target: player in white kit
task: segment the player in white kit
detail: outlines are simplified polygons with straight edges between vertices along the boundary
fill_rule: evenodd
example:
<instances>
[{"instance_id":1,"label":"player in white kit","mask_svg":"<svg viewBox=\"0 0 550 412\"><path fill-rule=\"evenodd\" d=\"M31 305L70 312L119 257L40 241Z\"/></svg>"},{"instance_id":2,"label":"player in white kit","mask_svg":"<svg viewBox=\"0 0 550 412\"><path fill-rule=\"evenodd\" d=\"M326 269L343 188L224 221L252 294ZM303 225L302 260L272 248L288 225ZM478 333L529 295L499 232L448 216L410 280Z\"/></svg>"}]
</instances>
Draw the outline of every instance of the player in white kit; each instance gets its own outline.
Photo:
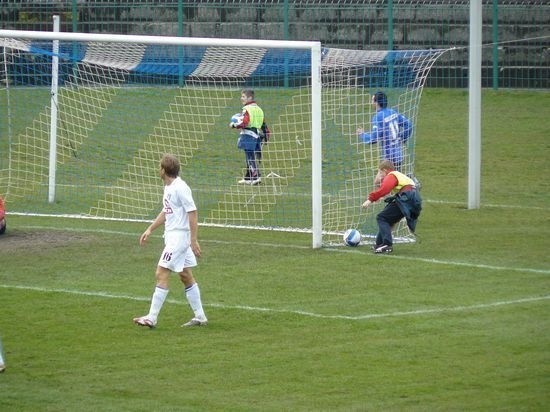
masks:
<instances>
[{"instance_id":1,"label":"player in white kit","mask_svg":"<svg viewBox=\"0 0 550 412\"><path fill-rule=\"evenodd\" d=\"M145 316L134 318L133 322L137 325L153 328L157 325L157 318L169 291L169 277L172 272L178 273L185 288L185 295L194 313L193 319L181 326L203 326L208 324L202 305L199 287L193 276L191 268L197 265L196 257L200 257L201 252L197 237L198 233L198 213L189 186L179 177L180 163L175 156L167 154L162 157L160 164L160 176L164 183L163 208L156 218L140 237L140 245L144 245L147 239L156 228L164 224L164 240L165 246L158 263L156 271L156 286L151 301L149 313Z\"/></svg>"}]
</instances>

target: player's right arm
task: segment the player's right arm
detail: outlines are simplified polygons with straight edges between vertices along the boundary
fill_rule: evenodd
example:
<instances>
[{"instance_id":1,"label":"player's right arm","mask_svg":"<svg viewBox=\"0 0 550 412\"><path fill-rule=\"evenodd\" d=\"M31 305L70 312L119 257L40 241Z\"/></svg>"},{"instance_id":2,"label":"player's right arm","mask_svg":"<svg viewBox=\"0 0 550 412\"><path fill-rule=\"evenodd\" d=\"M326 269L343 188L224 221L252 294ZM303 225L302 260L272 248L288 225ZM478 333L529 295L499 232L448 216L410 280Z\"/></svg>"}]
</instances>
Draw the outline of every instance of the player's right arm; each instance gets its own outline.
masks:
<instances>
[{"instance_id":1,"label":"player's right arm","mask_svg":"<svg viewBox=\"0 0 550 412\"><path fill-rule=\"evenodd\" d=\"M393 189L398 183L397 178L392 174L387 174L384 178L380 187L376 190L372 192L368 195L368 200L372 203L376 202L381 198L391 193Z\"/></svg>"},{"instance_id":2,"label":"player's right arm","mask_svg":"<svg viewBox=\"0 0 550 412\"><path fill-rule=\"evenodd\" d=\"M247 110L244 110L243 113L243 119L241 123L237 125L234 126L234 128L241 129L243 129L247 127L250 122L250 116Z\"/></svg>"},{"instance_id":3,"label":"player's right arm","mask_svg":"<svg viewBox=\"0 0 550 412\"><path fill-rule=\"evenodd\" d=\"M357 128L357 133L362 142L366 144L372 144L376 143L379 139L383 129L383 121L378 115L379 112L372 117L372 128L371 132L363 132L362 128Z\"/></svg>"},{"instance_id":4,"label":"player's right arm","mask_svg":"<svg viewBox=\"0 0 550 412\"><path fill-rule=\"evenodd\" d=\"M366 144L371 142L371 133L367 132L364 131L363 128L359 127L356 131L358 138L362 141L360 142L366 143Z\"/></svg>"},{"instance_id":5,"label":"player's right arm","mask_svg":"<svg viewBox=\"0 0 550 412\"><path fill-rule=\"evenodd\" d=\"M164 223L166 219L164 210L162 210L155 219L143 233L140 237L140 245L143 246L153 231Z\"/></svg>"}]
</instances>

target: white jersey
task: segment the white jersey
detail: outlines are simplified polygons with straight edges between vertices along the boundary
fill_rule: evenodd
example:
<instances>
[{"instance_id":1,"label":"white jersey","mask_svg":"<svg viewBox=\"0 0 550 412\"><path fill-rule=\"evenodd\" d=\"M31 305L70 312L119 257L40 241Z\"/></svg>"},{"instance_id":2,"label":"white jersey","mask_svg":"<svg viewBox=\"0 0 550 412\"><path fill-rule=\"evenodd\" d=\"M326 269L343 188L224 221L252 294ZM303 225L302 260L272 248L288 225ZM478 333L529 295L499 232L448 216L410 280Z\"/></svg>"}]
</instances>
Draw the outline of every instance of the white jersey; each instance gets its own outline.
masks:
<instances>
[{"instance_id":1,"label":"white jersey","mask_svg":"<svg viewBox=\"0 0 550 412\"><path fill-rule=\"evenodd\" d=\"M188 213L197 210L196 206L193 199L191 189L180 177L176 177L170 184L164 187L163 204L163 210L165 214L165 233L176 230L184 230L189 231L190 229Z\"/></svg>"}]
</instances>

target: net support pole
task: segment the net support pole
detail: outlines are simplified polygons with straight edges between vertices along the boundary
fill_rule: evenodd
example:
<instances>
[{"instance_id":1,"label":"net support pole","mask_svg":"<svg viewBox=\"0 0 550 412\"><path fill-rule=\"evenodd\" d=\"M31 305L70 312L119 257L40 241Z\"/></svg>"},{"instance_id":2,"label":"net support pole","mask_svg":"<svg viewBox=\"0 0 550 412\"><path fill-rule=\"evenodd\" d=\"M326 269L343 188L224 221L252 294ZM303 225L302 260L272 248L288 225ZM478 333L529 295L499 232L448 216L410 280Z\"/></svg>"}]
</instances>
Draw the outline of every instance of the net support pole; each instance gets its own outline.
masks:
<instances>
[{"instance_id":1,"label":"net support pole","mask_svg":"<svg viewBox=\"0 0 550 412\"><path fill-rule=\"evenodd\" d=\"M311 81L312 127L312 234L312 248L320 248L322 245L322 136L321 125L322 117L321 113L322 109L321 94L322 89L321 80L321 47L320 43L315 43L311 49Z\"/></svg>"},{"instance_id":2,"label":"net support pole","mask_svg":"<svg viewBox=\"0 0 550 412\"><path fill-rule=\"evenodd\" d=\"M12 154L11 146L12 147L13 134L12 117L11 113L10 94L10 84L8 74L8 60L7 49L5 46L3 49L3 63L4 65L3 70L5 74L6 99L7 119L8 143L8 164L12 165L11 164Z\"/></svg>"},{"instance_id":3,"label":"net support pole","mask_svg":"<svg viewBox=\"0 0 550 412\"><path fill-rule=\"evenodd\" d=\"M469 66L469 132L468 167L468 209L478 209L480 206L480 182L481 160L481 75L482 11L482 0L470 0L470 29Z\"/></svg>"},{"instance_id":4,"label":"net support pole","mask_svg":"<svg viewBox=\"0 0 550 412\"><path fill-rule=\"evenodd\" d=\"M317 41L298 41L238 39L239 47L268 48L285 49L289 48L294 49L308 50L311 54L311 125L312 175L312 244L314 248L322 247L323 232L322 223L322 163L321 96L322 92L321 79L321 43ZM235 47L236 39L194 38L159 36L100 34L60 32L25 31L0 29L0 37L38 40L102 42L137 43L149 45L174 45ZM54 51L52 73L51 111L50 156L49 197L53 200L55 196L55 185L57 114L57 52L58 44L54 43Z\"/></svg>"},{"instance_id":5,"label":"net support pole","mask_svg":"<svg viewBox=\"0 0 550 412\"><path fill-rule=\"evenodd\" d=\"M0 337L0 372L2 372L5 368L5 363L3 351L2 342Z\"/></svg>"},{"instance_id":6,"label":"net support pole","mask_svg":"<svg viewBox=\"0 0 550 412\"><path fill-rule=\"evenodd\" d=\"M52 71L51 94L50 104L51 102L50 119L49 166L48 187L48 199L49 203L54 203L55 199L56 172L57 135L57 118L58 88L58 69L59 61L58 57L59 49L59 40L53 40L52 57ZM60 19L58 15L54 15L53 18L53 32L60 32Z\"/></svg>"}]
</instances>

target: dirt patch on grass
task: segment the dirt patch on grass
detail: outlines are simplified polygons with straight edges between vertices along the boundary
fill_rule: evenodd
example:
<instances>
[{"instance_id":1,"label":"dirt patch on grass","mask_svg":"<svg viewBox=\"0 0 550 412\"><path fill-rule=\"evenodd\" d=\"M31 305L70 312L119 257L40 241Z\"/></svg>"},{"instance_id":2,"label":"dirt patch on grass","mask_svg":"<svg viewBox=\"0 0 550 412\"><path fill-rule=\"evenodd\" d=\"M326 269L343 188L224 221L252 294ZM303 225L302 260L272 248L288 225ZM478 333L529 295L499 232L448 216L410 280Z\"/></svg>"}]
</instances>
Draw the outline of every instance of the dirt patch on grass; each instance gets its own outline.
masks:
<instances>
[{"instance_id":1,"label":"dirt patch on grass","mask_svg":"<svg viewBox=\"0 0 550 412\"><path fill-rule=\"evenodd\" d=\"M11 252L26 250L43 250L53 248L60 247L77 242L89 242L93 237L75 232L70 232L58 230L31 230L27 231L19 230L11 230L8 226L8 230L2 235L0 235L0 252L3 254Z\"/></svg>"}]
</instances>

